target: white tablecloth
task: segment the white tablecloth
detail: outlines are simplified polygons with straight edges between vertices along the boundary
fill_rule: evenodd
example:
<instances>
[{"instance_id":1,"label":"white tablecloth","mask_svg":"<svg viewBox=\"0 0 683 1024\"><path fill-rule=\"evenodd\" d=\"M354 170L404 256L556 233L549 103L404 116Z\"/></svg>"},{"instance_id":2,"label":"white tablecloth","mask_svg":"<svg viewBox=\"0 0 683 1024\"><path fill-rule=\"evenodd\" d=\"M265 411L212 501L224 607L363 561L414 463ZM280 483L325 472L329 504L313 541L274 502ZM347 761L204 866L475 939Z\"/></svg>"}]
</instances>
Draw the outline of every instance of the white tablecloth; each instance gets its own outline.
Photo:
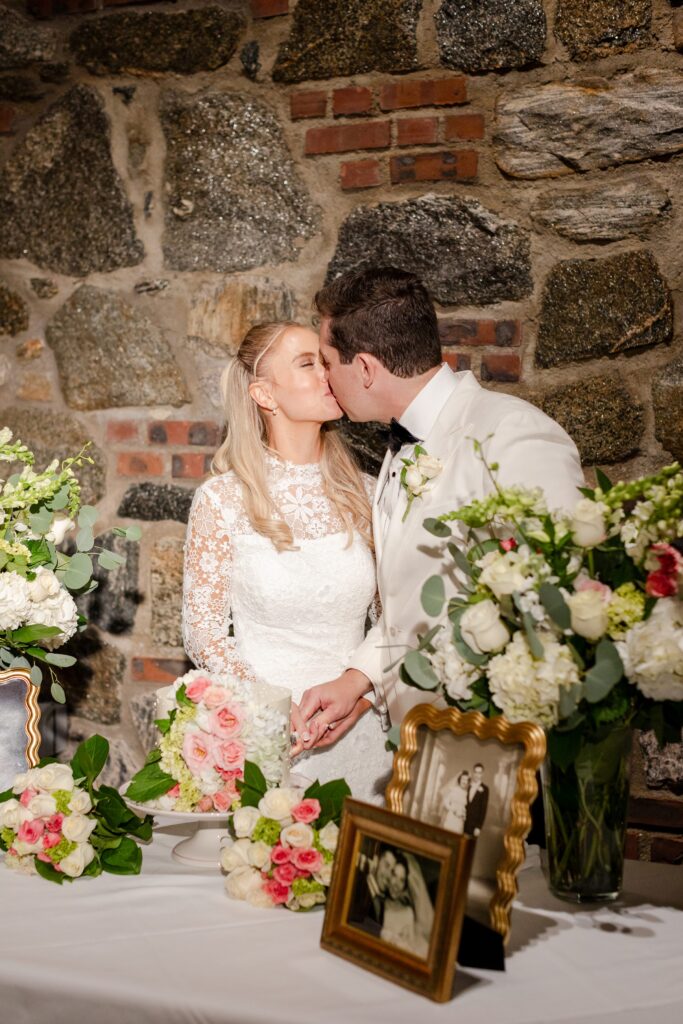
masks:
<instances>
[{"instance_id":1,"label":"white tablecloth","mask_svg":"<svg viewBox=\"0 0 683 1024\"><path fill-rule=\"evenodd\" d=\"M506 973L458 969L454 1001L438 1006L319 949L322 915L257 910L226 898L219 873L201 873L175 863L169 854L178 834L162 828L145 852L143 872L138 878L104 876L59 887L36 877L21 876L0 866L0 1018L4 1024L307 1024L407 1024L452 1021L462 1024L680 1024L683 1019L683 868L628 862L624 898L617 907L592 911L572 907L550 897L533 854L521 874Z\"/></svg>"}]
</instances>

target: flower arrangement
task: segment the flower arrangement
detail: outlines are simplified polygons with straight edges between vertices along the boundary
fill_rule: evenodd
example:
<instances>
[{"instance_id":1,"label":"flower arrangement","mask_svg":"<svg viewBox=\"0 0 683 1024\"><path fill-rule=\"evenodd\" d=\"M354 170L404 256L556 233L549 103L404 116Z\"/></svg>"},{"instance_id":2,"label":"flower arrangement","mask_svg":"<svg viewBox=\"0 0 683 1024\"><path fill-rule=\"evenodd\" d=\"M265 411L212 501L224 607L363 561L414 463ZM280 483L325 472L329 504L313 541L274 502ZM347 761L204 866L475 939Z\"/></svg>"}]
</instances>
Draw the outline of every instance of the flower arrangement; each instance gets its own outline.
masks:
<instances>
[{"instance_id":1,"label":"flower arrangement","mask_svg":"<svg viewBox=\"0 0 683 1024\"><path fill-rule=\"evenodd\" d=\"M24 468L5 479L0 478L0 667L4 669L26 669L36 687L42 683L44 669L51 675L51 697L63 704L66 696L53 668L73 665L76 660L72 655L56 653L57 649L86 626L86 620L78 611L74 598L92 592L98 585L94 578L91 552L96 551L98 564L104 570L115 569L124 562L123 556L95 545L94 528L98 513L92 506L82 505L76 469L93 461L85 447L79 454L60 463L56 459L42 472L34 471L35 456L19 441L13 442L11 430L3 427L0 431L0 463L22 463ZM113 529L114 534L134 541L140 538L139 526ZM71 531L75 531L75 551L68 554L59 548Z\"/></svg>"},{"instance_id":2,"label":"flower arrangement","mask_svg":"<svg viewBox=\"0 0 683 1024\"><path fill-rule=\"evenodd\" d=\"M107 786L95 788L94 784L108 757L109 744L102 736L94 735L79 746L69 765L49 759L42 760L39 766L17 775L11 788L0 794L0 849L5 850L4 865L23 873L36 874L59 884L83 876L98 876L104 871L116 874L139 874L143 855L135 839L146 841L152 837L152 820L150 816L140 818L128 809L116 790Z\"/></svg>"},{"instance_id":3,"label":"flower arrangement","mask_svg":"<svg viewBox=\"0 0 683 1024\"><path fill-rule=\"evenodd\" d=\"M230 836L221 853L221 866L226 874L225 887L229 898L245 900L256 907L268 908L283 906L290 910L303 911L326 902L339 831L339 826L344 798L351 793L345 780L335 780L322 785L317 781L305 790L291 787L269 787L259 767L247 760L243 780L237 783L240 793L240 806L234 810L229 824Z\"/></svg>"},{"instance_id":4,"label":"flower arrangement","mask_svg":"<svg viewBox=\"0 0 683 1024\"><path fill-rule=\"evenodd\" d=\"M239 798L238 783L243 778L245 761L249 758L258 764L270 783L275 784L281 781L289 750L289 716L277 704L288 703L288 692L276 687L264 688L231 675L210 676L200 670L192 670L176 680L172 687L167 715L155 721L162 735L159 746L151 751L144 766L133 778L126 792L127 799L148 804L158 809L196 812L227 812Z\"/></svg>"}]
</instances>

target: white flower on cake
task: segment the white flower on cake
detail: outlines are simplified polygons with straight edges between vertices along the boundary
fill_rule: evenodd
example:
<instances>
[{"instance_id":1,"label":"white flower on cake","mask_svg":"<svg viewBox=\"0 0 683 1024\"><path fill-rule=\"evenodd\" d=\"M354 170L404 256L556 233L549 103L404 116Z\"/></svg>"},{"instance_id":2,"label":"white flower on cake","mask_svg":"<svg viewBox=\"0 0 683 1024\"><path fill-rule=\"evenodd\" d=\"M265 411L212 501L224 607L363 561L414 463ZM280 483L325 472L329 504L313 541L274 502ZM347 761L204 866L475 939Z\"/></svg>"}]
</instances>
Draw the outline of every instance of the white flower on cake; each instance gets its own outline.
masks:
<instances>
[{"instance_id":1,"label":"white flower on cake","mask_svg":"<svg viewBox=\"0 0 683 1024\"><path fill-rule=\"evenodd\" d=\"M649 618L635 625L627 631L623 641L616 642L627 676L638 688L645 697L658 701L683 699L683 602L675 598L667 598L657 601Z\"/></svg>"},{"instance_id":2,"label":"white flower on cake","mask_svg":"<svg viewBox=\"0 0 683 1024\"><path fill-rule=\"evenodd\" d=\"M460 626L463 639L476 653L485 653L498 651L505 646L510 636L509 631L501 619L498 609L494 602L490 600L484 600L469 607L460 618Z\"/></svg>"},{"instance_id":3,"label":"white flower on cake","mask_svg":"<svg viewBox=\"0 0 683 1024\"><path fill-rule=\"evenodd\" d=\"M17 630L28 618L30 606L30 599L27 581L24 577L13 571L0 573L0 632Z\"/></svg>"},{"instance_id":4,"label":"white flower on cake","mask_svg":"<svg viewBox=\"0 0 683 1024\"><path fill-rule=\"evenodd\" d=\"M568 649L547 635L537 634L544 651L543 659L536 660L532 655L524 635L521 631L515 634L503 653L493 657L487 665L489 685L493 701L511 722L531 721L548 728L557 724L560 694L563 688L567 689L579 682L578 669Z\"/></svg>"}]
</instances>

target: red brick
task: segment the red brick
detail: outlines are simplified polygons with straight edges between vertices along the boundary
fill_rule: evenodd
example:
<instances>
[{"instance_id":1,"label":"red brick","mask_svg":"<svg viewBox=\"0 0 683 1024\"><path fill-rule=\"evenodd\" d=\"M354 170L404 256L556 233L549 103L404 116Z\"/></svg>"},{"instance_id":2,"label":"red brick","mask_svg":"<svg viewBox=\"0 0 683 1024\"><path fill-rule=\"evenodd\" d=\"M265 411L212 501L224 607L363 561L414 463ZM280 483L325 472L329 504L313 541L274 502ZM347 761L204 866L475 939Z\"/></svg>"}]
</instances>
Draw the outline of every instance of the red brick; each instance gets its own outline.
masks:
<instances>
[{"instance_id":1,"label":"red brick","mask_svg":"<svg viewBox=\"0 0 683 1024\"><path fill-rule=\"evenodd\" d=\"M7 103L0 103L0 134L7 134L11 133L14 125L16 110L13 106Z\"/></svg>"},{"instance_id":2,"label":"red brick","mask_svg":"<svg viewBox=\"0 0 683 1024\"><path fill-rule=\"evenodd\" d=\"M172 475L175 478L188 479L200 479L207 475L210 470L212 455L196 452L191 453L173 454L172 459Z\"/></svg>"},{"instance_id":3,"label":"red brick","mask_svg":"<svg viewBox=\"0 0 683 1024\"><path fill-rule=\"evenodd\" d=\"M445 117L445 137L447 141L451 141L460 139L469 140L479 140L484 138L485 125L483 116L478 114L462 114L460 115L453 115Z\"/></svg>"},{"instance_id":4,"label":"red brick","mask_svg":"<svg viewBox=\"0 0 683 1024\"><path fill-rule=\"evenodd\" d=\"M445 350L443 350L442 355L443 359L453 370L458 371L469 370L471 367L471 355Z\"/></svg>"},{"instance_id":5,"label":"red brick","mask_svg":"<svg viewBox=\"0 0 683 1024\"><path fill-rule=\"evenodd\" d=\"M495 344L499 347L516 347L521 344L522 336L522 326L520 320L502 320L495 323Z\"/></svg>"},{"instance_id":6,"label":"red brick","mask_svg":"<svg viewBox=\"0 0 683 1024\"><path fill-rule=\"evenodd\" d=\"M251 13L253 18L257 19L274 17L281 15L285 15L289 13L289 0L251 0Z\"/></svg>"},{"instance_id":7,"label":"red brick","mask_svg":"<svg viewBox=\"0 0 683 1024\"><path fill-rule=\"evenodd\" d=\"M315 118L324 117L326 113L327 103L327 92L317 90L313 91L309 90L292 94L290 97L290 113L292 120L297 120L307 118Z\"/></svg>"},{"instance_id":8,"label":"red brick","mask_svg":"<svg viewBox=\"0 0 683 1024\"><path fill-rule=\"evenodd\" d=\"M391 182L395 184L424 181L457 180L464 181L476 179L477 169L477 153L471 150L459 150L415 154L392 157L390 163Z\"/></svg>"},{"instance_id":9,"label":"red brick","mask_svg":"<svg viewBox=\"0 0 683 1024\"><path fill-rule=\"evenodd\" d=\"M132 420L112 420L107 423L106 432L106 440L111 443L116 444L133 440L139 440L139 422Z\"/></svg>"},{"instance_id":10,"label":"red brick","mask_svg":"<svg viewBox=\"0 0 683 1024\"><path fill-rule=\"evenodd\" d=\"M117 458L117 471L120 476L160 476L166 471L163 457L158 454L147 452L125 452L119 454Z\"/></svg>"},{"instance_id":11,"label":"red brick","mask_svg":"<svg viewBox=\"0 0 683 1024\"><path fill-rule=\"evenodd\" d=\"M357 150L386 148L390 145L391 131L390 121L376 121L371 123L339 125L317 128L309 128L306 134L305 151L307 155L317 155Z\"/></svg>"},{"instance_id":12,"label":"red brick","mask_svg":"<svg viewBox=\"0 0 683 1024\"><path fill-rule=\"evenodd\" d=\"M133 680L149 682L159 684L168 684L173 682L192 667L189 661L182 659L171 659L140 656L133 658L131 662L131 676Z\"/></svg>"},{"instance_id":13,"label":"red brick","mask_svg":"<svg viewBox=\"0 0 683 1024\"><path fill-rule=\"evenodd\" d=\"M342 162L341 167L340 181L342 189L347 190L367 188L381 184L381 164L376 158L356 161L348 161Z\"/></svg>"},{"instance_id":14,"label":"red brick","mask_svg":"<svg viewBox=\"0 0 683 1024\"><path fill-rule=\"evenodd\" d=\"M652 862L656 862L674 864L683 864L683 836L653 836L650 851L650 858Z\"/></svg>"},{"instance_id":15,"label":"red brick","mask_svg":"<svg viewBox=\"0 0 683 1024\"><path fill-rule=\"evenodd\" d=\"M333 90L333 110L334 116L344 116L364 114L370 113L372 108L372 92L369 88L357 86L351 86Z\"/></svg>"},{"instance_id":16,"label":"red brick","mask_svg":"<svg viewBox=\"0 0 683 1024\"><path fill-rule=\"evenodd\" d=\"M397 121L397 146L408 146L437 143L438 137L438 120L434 117L419 117L415 118L405 118Z\"/></svg>"},{"instance_id":17,"label":"red brick","mask_svg":"<svg viewBox=\"0 0 683 1024\"><path fill-rule=\"evenodd\" d=\"M511 353L487 353L482 357L481 374L481 379L485 381L514 382L519 381L521 373L521 361L519 355Z\"/></svg>"},{"instance_id":18,"label":"red brick","mask_svg":"<svg viewBox=\"0 0 683 1024\"><path fill-rule=\"evenodd\" d=\"M186 445L192 445L210 447L216 447L219 442L220 433L218 423L207 421L168 420L170 421L152 421L148 426L148 440L151 444Z\"/></svg>"},{"instance_id":19,"label":"red brick","mask_svg":"<svg viewBox=\"0 0 683 1024\"><path fill-rule=\"evenodd\" d=\"M380 93L380 106L382 110L390 110L428 106L437 106L461 104L467 102L467 85L464 76L457 76L446 79L426 80L409 79L383 86Z\"/></svg>"}]
</instances>

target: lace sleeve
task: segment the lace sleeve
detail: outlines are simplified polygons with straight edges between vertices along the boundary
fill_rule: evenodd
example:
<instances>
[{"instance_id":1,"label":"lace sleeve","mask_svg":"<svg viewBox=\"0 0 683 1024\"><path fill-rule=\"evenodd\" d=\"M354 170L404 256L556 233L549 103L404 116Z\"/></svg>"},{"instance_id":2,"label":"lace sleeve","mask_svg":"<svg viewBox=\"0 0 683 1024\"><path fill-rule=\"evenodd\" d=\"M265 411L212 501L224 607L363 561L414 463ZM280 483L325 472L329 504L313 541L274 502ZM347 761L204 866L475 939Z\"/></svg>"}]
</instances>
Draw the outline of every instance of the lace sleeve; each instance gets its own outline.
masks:
<instances>
[{"instance_id":1,"label":"lace sleeve","mask_svg":"<svg viewBox=\"0 0 683 1024\"><path fill-rule=\"evenodd\" d=\"M217 501L206 488L200 487L195 494L190 512L186 537L183 582L183 639L187 654L197 666L211 672L233 672L243 678L253 678L253 674L236 655L234 638L230 636L231 618L231 583L232 555L229 531L221 516Z\"/></svg>"}]
</instances>

